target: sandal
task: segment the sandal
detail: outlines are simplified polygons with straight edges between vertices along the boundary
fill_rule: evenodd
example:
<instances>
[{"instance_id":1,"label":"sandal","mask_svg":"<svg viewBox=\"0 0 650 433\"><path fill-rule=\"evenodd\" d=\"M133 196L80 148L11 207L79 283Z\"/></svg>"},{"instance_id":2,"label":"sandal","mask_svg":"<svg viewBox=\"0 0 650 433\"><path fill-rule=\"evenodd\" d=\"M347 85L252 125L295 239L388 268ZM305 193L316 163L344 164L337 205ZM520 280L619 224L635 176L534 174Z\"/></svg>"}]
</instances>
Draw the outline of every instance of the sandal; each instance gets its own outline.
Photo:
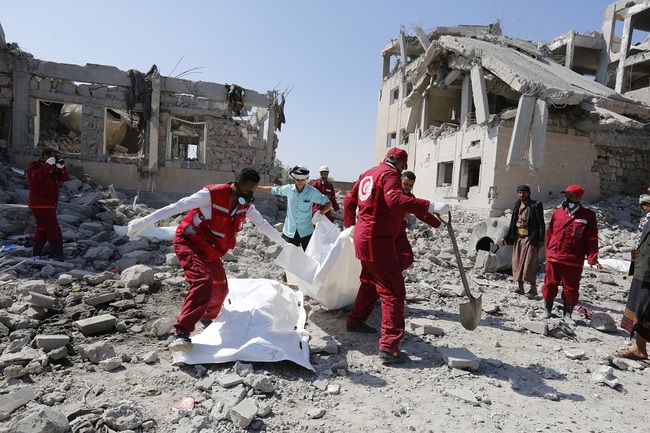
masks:
<instances>
[{"instance_id":1,"label":"sandal","mask_svg":"<svg viewBox=\"0 0 650 433\"><path fill-rule=\"evenodd\" d=\"M627 348L615 352L613 355L620 358L629 359L639 361L643 361L648 360L648 356L640 356L633 352L631 348Z\"/></svg>"}]
</instances>

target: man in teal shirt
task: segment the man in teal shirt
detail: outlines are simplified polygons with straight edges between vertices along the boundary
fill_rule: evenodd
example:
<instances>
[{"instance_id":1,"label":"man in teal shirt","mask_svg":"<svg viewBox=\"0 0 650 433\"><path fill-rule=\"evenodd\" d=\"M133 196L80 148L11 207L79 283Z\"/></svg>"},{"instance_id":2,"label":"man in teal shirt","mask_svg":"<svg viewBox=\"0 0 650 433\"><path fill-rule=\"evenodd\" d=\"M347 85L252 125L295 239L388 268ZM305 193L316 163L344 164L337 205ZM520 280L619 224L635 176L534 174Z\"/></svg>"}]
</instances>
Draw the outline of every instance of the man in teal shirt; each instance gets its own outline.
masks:
<instances>
[{"instance_id":1,"label":"man in teal shirt","mask_svg":"<svg viewBox=\"0 0 650 433\"><path fill-rule=\"evenodd\" d=\"M323 215L331 209L332 204L328 198L313 187L307 184L309 176L309 170L302 166L294 166L289 173L294 180L294 184L290 184L279 186L261 186L257 188L261 191L269 192L275 195L287 197L287 208L282 237L288 242L296 246L300 246L305 250L308 244L314 229L312 221L312 207L314 203L324 205L320 211Z\"/></svg>"}]
</instances>

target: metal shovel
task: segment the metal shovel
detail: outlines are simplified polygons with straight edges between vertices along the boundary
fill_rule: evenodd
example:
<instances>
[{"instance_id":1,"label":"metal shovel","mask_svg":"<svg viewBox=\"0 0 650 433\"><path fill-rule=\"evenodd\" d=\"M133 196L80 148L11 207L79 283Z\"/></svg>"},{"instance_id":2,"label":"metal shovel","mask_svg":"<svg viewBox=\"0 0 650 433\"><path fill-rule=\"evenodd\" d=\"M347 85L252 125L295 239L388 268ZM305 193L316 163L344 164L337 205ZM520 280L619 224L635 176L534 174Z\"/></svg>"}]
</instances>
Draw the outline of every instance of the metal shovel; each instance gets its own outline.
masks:
<instances>
[{"instance_id":1,"label":"metal shovel","mask_svg":"<svg viewBox=\"0 0 650 433\"><path fill-rule=\"evenodd\" d=\"M480 324L482 312L482 295L475 297L471 294L456 239L451 222L451 213L449 213L446 221L439 214L437 216L443 224L447 227L452 243L457 262L458 267L464 287L464 293L467 297L469 301L460 303L460 321L462 326L468 330L474 330Z\"/></svg>"}]
</instances>

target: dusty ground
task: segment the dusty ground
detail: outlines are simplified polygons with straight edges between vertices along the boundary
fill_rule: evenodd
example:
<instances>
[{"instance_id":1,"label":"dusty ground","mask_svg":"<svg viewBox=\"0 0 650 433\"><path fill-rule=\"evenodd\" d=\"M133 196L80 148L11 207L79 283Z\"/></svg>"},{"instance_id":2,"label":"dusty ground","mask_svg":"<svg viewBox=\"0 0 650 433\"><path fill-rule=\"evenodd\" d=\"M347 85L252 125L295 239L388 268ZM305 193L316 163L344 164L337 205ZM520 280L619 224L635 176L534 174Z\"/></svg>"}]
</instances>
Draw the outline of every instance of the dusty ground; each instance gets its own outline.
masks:
<instances>
[{"instance_id":1,"label":"dusty ground","mask_svg":"<svg viewBox=\"0 0 650 433\"><path fill-rule=\"evenodd\" d=\"M416 263L408 274L407 328L413 318L429 318L445 333L440 336L407 334L401 346L410 360L400 366L383 366L376 358L378 337L345 332L346 309L329 311L314 302L308 302L307 331L331 336L337 343L338 353L315 353L310 357L315 373L288 362L271 364L253 363L254 372L266 376L273 385L273 392L261 392L244 383L235 390L223 388L218 380L233 372L234 363L194 366L174 366L166 345L169 339L152 337L150 330L156 319L177 316L186 286L177 267L164 265L159 256L169 251L169 243L151 245L157 278L138 305L110 304L98 310L116 315L123 326L118 330L85 338L64 314L50 314L38 324L37 334L70 334L69 354L63 361L47 362L40 371L2 380L0 395L27 384L36 388L37 398L0 423L0 432L15 432L14 422L44 404L63 413L71 423L73 432L112 431L102 420L108 410L126 401L125 406L143 412L138 426L120 431L154 432L233 432L238 431L295 432L378 432L501 431L511 433L526 431L621 432L646 431L650 418L645 410L650 369L613 367L620 384L614 388L594 382L593 374L612 362L608 355L630 343L623 331L601 332L589 326L590 321L576 313L575 338L556 338L531 332L522 326L523 321L542 321L542 297L533 300L508 292L513 283L507 274L468 272L472 291L482 294L484 311L481 324L474 332L463 329L458 320L459 300L453 289L462 285L458 272L448 260L435 265L428 257L431 252L416 248ZM619 324L630 280L624 274L584 269L581 304L594 312L605 312ZM238 262L226 265L230 277L281 278L282 271L256 251L251 229L246 229L244 246L237 253ZM80 345L100 341L111 344L124 363L119 368L108 373L95 364L83 361L76 349ZM227 417L214 415L231 403L233 392L256 401L262 412L245 428L238 427ZM465 347L482 360L474 372L448 368L439 352L442 347ZM607 246L609 255L631 239L634 230L619 228L611 211L598 214L602 229L623 234L612 241L603 236L601 248ZM415 230L410 237L424 237L431 250L449 254L450 242L444 231ZM460 245L468 249L470 227L477 221L467 213L456 226ZM26 267L18 273L19 279L2 283L2 293L11 294L18 281L41 277L37 268ZM45 280L62 299L88 287L58 287L55 274ZM195 400L197 406L191 411L173 410L175 404L187 395ZM368 323L379 328L381 309L377 306ZM582 348L585 356L571 360L564 351ZM153 364L142 361L153 350L159 357ZM109 280L102 287L120 289L119 280ZM3 350L16 331L3 338ZM633 217L626 224L633 227Z\"/></svg>"}]
</instances>

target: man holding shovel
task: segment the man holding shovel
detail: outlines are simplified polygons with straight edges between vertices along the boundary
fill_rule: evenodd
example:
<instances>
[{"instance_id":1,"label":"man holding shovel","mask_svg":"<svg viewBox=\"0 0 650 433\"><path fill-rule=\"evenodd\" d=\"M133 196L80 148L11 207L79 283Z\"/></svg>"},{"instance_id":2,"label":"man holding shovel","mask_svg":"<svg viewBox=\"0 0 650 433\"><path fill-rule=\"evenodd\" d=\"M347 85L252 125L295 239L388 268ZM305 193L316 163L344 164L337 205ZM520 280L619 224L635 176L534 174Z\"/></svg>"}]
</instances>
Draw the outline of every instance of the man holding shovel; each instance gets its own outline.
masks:
<instances>
[{"instance_id":1,"label":"man holding shovel","mask_svg":"<svg viewBox=\"0 0 650 433\"><path fill-rule=\"evenodd\" d=\"M365 323L372 311L377 300L381 297L382 319L378 358L383 363L402 363L407 359L398 347L405 331L404 311L405 294L405 285L396 245L396 239L399 232L401 219L405 212L419 214L428 213L446 213L450 210L447 204L430 202L426 200L407 196L402 191L400 173L407 168L408 154L402 149L395 147L389 149L383 162L360 175L358 180L344 199L344 227L356 225L354 235L355 255L361 262L360 287L353 306L346 321L346 330L350 332L373 333L377 331Z\"/></svg>"}]
</instances>

